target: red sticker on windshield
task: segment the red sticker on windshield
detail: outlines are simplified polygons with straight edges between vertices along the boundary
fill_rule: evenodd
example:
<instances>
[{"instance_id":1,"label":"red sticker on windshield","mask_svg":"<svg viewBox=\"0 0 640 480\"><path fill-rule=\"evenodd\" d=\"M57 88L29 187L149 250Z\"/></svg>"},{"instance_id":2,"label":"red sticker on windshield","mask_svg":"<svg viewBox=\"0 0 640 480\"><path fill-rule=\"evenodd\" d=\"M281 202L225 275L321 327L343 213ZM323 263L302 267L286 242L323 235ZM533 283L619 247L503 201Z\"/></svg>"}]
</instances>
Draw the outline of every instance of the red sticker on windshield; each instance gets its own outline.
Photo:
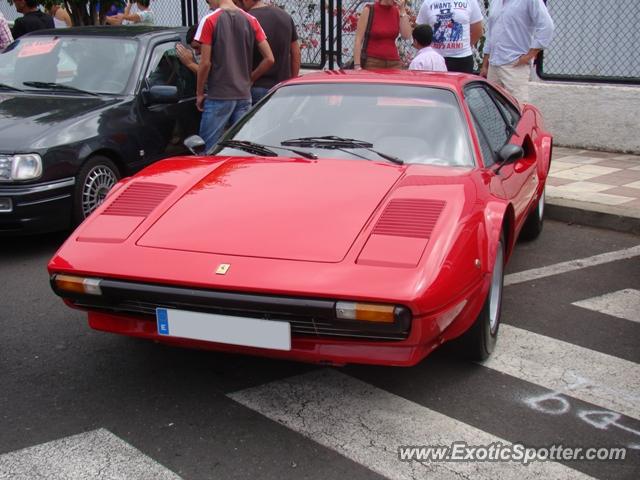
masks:
<instances>
[{"instance_id":1,"label":"red sticker on windshield","mask_svg":"<svg viewBox=\"0 0 640 480\"><path fill-rule=\"evenodd\" d=\"M22 58L41 55L47 54L52 51L59 41L59 39L55 39L51 40L39 40L33 41L23 46L18 54L18 58Z\"/></svg>"}]
</instances>

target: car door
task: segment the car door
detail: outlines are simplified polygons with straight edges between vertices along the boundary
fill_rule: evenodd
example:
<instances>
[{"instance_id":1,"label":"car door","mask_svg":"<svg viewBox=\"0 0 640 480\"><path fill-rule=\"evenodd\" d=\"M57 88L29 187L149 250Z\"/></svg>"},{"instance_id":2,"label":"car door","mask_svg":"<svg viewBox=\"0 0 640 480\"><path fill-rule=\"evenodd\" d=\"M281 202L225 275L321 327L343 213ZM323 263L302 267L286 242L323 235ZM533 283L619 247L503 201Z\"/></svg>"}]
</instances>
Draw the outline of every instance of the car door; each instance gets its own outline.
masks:
<instances>
[{"instance_id":1,"label":"car door","mask_svg":"<svg viewBox=\"0 0 640 480\"><path fill-rule=\"evenodd\" d=\"M472 115L474 124L480 143L484 165L490 175L495 176L505 197L512 202L515 212L516 221L521 223L528 210L537 186L536 161L535 149L527 131L526 123L522 121L518 109L503 96L484 82L471 83L465 90L465 98ZM503 146L510 143L523 147L525 154L524 158L514 163L502 166L497 174L498 167L494 164L499 161L498 153Z\"/></svg>"},{"instance_id":2,"label":"car door","mask_svg":"<svg viewBox=\"0 0 640 480\"><path fill-rule=\"evenodd\" d=\"M147 164L169 156L187 153L187 149L183 146L183 140L190 135L197 133L199 129L200 115L195 106L195 75L179 61L175 49L175 40L157 44L153 47L149 55L150 59L144 74L137 100L138 113L143 130L141 137L141 147L144 152L142 156ZM144 92L157 85L173 86L177 88L178 99L177 103L159 104L150 102Z\"/></svg>"}]
</instances>

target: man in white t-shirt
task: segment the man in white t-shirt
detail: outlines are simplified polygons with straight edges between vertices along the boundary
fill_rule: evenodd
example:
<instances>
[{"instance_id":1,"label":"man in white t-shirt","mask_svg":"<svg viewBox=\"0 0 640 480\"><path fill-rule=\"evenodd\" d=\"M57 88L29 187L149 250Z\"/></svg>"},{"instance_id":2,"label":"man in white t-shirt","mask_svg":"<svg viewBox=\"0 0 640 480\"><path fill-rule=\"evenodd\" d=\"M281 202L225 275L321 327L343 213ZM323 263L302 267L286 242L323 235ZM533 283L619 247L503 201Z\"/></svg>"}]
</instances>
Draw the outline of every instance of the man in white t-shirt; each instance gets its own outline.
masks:
<instances>
[{"instance_id":1,"label":"man in white t-shirt","mask_svg":"<svg viewBox=\"0 0 640 480\"><path fill-rule=\"evenodd\" d=\"M410 64L409 69L412 70L434 71L447 72L447 67L444 58L435 50L431 46L433 35L433 30L428 24L422 24L415 27L412 34L414 40L413 45L419 52Z\"/></svg>"},{"instance_id":2,"label":"man in white t-shirt","mask_svg":"<svg viewBox=\"0 0 640 480\"><path fill-rule=\"evenodd\" d=\"M445 59L448 70L467 73L473 73L474 64L472 49L481 37L483 33L482 14L477 0L424 0L417 17L416 24L429 24L433 30L433 40L432 47L440 53Z\"/></svg>"}]
</instances>

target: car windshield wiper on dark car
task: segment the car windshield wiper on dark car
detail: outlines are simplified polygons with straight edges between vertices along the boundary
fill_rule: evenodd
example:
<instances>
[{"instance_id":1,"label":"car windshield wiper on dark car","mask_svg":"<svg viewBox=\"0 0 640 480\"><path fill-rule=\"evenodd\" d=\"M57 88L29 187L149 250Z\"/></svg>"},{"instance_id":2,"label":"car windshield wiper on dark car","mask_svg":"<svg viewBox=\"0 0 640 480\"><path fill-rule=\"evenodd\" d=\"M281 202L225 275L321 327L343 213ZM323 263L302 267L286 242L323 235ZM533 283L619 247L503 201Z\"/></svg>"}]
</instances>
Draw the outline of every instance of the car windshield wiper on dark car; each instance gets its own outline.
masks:
<instances>
[{"instance_id":1,"label":"car windshield wiper on dark car","mask_svg":"<svg viewBox=\"0 0 640 480\"><path fill-rule=\"evenodd\" d=\"M240 140L226 140L218 143L219 146L234 148L246 151L254 154L266 156L279 156L273 149L279 149L289 151L307 159L315 159L319 158L315 154L291 148L276 146L264 145L248 141Z\"/></svg>"},{"instance_id":2,"label":"car windshield wiper on dark car","mask_svg":"<svg viewBox=\"0 0 640 480\"><path fill-rule=\"evenodd\" d=\"M22 82L25 86L40 89L62 90L66 91L79 93L94 96L99 96L98 94L67 85L54 82L28 81Z\"/></svg>"},{"instance_id":3,"label":"car windshield wiper on dark car","mask_svg":"<svg viewBox=\"0 0 640 480\"><path fill-rule=\"evenodd\" d=\"M280 143L287 146L299 146L317 148L336 149L343 150L345 149L360 148L370 151L385 159L397 164L404 164L404 161L394 156L375 150L372 143L360 140L330 135L329 136L307 137L286 140Z\"/></svg>"},{"instance_id":4,"label":"car windshield wiper on dark car","mask_svg":"<svg viewBox=\"0 0 640 480\"><path fill-rule=\"evenodd\" d=\"M3 83L0 83L0 89L6 89L8 90L21 92L24 90L20 90L22 89Z\"/></svg>"}]
</instances>

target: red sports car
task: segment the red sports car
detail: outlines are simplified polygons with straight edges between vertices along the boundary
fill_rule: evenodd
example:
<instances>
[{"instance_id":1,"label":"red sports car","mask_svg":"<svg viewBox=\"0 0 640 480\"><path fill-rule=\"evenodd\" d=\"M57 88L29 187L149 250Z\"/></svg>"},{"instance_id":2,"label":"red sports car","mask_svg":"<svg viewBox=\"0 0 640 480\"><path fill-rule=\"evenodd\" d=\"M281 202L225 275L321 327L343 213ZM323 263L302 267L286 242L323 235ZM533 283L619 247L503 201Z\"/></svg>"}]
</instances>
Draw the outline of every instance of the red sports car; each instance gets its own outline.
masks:
<instances>
[{"instance_id":1,"label":"red sports car","mask_svg":"<svg viewBox=\"0 0 640 480\"><path fill-rule=\"evenodd\" d=\"M319 72L283 83L234 126L208 154L165 159L118 183L100 206L71 236L48 264L53 289L71 307L87 310L91 328L173 344L331 364L359 363L413 366L441 344L458 337L465 355L484 360L494 347L499 328L504 267L519 236L536 237L542 229L545 183L550 165L552 141L535 106L519 103L478 76L416 72L362 72ZM189 143L195 154L202 143L192 138Z\"/></svg>"}]
</instances>

